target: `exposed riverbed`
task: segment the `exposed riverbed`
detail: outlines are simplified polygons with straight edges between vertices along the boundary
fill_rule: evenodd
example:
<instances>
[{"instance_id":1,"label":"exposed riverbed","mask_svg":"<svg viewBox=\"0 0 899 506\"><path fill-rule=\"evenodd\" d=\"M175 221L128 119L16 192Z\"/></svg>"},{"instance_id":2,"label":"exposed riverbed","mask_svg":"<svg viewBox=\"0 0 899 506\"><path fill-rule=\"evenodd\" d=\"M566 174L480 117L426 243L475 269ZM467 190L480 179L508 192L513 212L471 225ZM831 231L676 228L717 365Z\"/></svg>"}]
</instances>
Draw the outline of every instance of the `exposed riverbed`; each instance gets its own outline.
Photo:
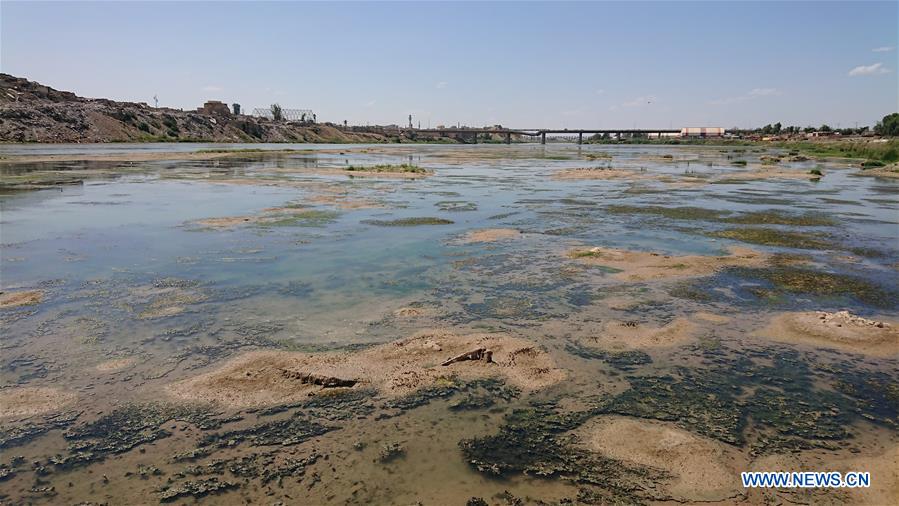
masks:
<instances>
[{"instance_id":1,"label":"exposed riverbed","mask_svg":"<svg viewBox=\"0 0 899 506\"><path fill-rule=\"evenodd\" d=\"M477 497L489 504L698 502L887 504L899 498L899 180L857 176L857 165L845 160L791 160L787 153L750 147L558 145L270 145L271 152L218 153L220 145L0 146L2 281L0 297L0 502L14 504L139 503L279 504L460 504ZM751 490L739 487L740 470L872 471L872 488L860 490ZM390 164L425 169L401 174L364 169Z\"/></svg>"}]
</instances>

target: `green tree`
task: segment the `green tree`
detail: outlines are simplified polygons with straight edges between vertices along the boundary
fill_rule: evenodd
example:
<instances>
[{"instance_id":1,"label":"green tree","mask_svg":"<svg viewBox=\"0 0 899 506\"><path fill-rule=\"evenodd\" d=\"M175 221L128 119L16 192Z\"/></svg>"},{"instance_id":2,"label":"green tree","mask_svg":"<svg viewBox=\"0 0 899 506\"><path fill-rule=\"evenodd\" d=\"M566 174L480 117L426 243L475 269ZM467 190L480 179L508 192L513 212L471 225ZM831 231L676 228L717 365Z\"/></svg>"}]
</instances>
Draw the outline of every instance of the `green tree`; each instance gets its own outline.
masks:
<instances>
[{"instance_id":1,"label":"green tree","mask_svg":"<svg viewBox=\"0 0 899 506\"><path fill-rule=\"evenodd\" d=\"M883 118L874 128L875 133L882 136L899 136L899 113L892 113L883 117Z\"/></svg>"},{"instance_id":2,"label":"green tree","mask_svg":"<svg viewBox=\"0 0 899 506\"><path fill-rule=\"evenodd\" d=\"M782 124L779 122L777 122L773 127L774 132L772 133L778 134L781 132L782 128Z\"/></svg>"},{"instance_id":3,"label":"green tree","mask_svg":"<svg viewBox=\"0 0 899 506\"><path fill-rule=\"evenodd\" d=\"M833 129L828 125L823 123L819 129L819 131L824 132L832 132Z\"/></svg>"},{"instance_id":4,"label":"green tree","mask_svg":"<svg viewBox=\"0 0 899 506\"><path fill-rule=\"evenodd\" d=\"M273 103L270 107L273 119L276 121L283 121L283 108L277 103Z\"/></svg>"}]
</instances>

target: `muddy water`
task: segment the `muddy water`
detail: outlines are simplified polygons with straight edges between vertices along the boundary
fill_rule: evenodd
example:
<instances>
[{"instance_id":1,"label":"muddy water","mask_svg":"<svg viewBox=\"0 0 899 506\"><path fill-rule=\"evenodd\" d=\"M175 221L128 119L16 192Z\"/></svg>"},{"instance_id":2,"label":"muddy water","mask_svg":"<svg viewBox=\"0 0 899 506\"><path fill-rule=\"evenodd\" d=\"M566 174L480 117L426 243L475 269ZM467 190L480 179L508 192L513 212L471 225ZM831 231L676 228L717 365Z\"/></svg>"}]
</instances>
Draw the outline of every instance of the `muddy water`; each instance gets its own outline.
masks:
<instances>
[{"instance_id":1,"label":"muddy water","mask_svg":"<svg viewBox=\"0 0 899 506\"><path fill-rule=\"evenodd\" d=\"M3 146L3 155L71 155L71 161L1 164L2 294L40 292L25 303L0 307L0 492L5 503L68 503L465 504L472 497L489 504L714 501L880 502L896 497L897 354L867 354L863 342L855 349L806 340L793 345L764 334L768 321L785 311L848 311L876 321L898 321L899 203L896 181L862 177L844 160L790 162L787 154L742 147L577 146L293 146L304 151L245 155L207 160L177 160L177 154L131 163L119 161L78 161L80 155L171 152L170 146ZM450 373L401 399L363 384L348 389L311 389L308 402L238 408L173 397L168 386L217 369L228 361L253 350L349 355L431 329L457 334L501 333L525 339L549 355L566 379L548 387L523 390L470 382ZM724 446L733 457L733 487L691 491L677 475L680 454L653 449L653 440L638 453L656 452L658 465L623 460L588 445L583 431L607 418L629 417L693 434L680 438ZM737 472L780 465L786 470L870 466L875 487L866 491L748 491L739 486ZM652 275L628 278L628 267L589 248L652 252L669 256ZM346 166L412 163L432 173L420 178L354 177ZM731 247L752 248L762 263L721 262L724 268L697 268L710 255L727 257ZM785 154L777 165L762 165L761 155ZM176 145L178 152L190 153L210 146Z\"/></svg>"}]
</instances>

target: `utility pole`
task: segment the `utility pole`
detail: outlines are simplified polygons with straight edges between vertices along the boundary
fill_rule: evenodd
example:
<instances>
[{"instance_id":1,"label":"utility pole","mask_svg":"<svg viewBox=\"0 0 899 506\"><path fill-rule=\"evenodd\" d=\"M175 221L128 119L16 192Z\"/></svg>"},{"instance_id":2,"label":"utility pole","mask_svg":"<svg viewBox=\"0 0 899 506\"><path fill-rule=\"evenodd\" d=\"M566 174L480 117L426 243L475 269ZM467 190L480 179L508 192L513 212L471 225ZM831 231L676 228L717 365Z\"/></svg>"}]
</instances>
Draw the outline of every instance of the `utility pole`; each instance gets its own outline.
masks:
<instances>
[{"instance_id":1,"label":"utility pole","mask_svg":"<svg viewBox=\"0 0 899 506\"><path fill-rule=\"evenodd\" d=\"M153 97L154 101L154 105L155 104L154 108L158 109L158 97L155 93Z\"/></svg>"}]
</instances>

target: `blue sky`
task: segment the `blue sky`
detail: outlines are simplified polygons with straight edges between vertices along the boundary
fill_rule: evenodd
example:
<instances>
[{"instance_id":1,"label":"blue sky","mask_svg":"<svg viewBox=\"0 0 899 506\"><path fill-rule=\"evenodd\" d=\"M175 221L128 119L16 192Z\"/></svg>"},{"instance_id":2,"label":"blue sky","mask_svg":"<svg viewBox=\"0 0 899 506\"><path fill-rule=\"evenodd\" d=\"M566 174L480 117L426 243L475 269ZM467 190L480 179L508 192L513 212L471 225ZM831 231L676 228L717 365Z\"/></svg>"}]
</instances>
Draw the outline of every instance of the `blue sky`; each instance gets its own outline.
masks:
<instances>
[{"instance_id":1,"label":"blue sky","mask_svg":"<svg viewBox=\"0 0 899 506\"><path fill-rule=\"evenodd\" d=\"M778 121L788 124L867 125L898 109L897 50L899 2L719 2L341 3L233 2L187 3L44 3L3 1L0 6L0 70L86 96L150 102L156 93L162 106L194 108L208 98L238 103L249 109L277 102L286 107L315 109L320 120L361 124L404 123L410 113L423 124L500 124L518 127L615 127L755 126Z\"/></svg>"}]
</instances>

